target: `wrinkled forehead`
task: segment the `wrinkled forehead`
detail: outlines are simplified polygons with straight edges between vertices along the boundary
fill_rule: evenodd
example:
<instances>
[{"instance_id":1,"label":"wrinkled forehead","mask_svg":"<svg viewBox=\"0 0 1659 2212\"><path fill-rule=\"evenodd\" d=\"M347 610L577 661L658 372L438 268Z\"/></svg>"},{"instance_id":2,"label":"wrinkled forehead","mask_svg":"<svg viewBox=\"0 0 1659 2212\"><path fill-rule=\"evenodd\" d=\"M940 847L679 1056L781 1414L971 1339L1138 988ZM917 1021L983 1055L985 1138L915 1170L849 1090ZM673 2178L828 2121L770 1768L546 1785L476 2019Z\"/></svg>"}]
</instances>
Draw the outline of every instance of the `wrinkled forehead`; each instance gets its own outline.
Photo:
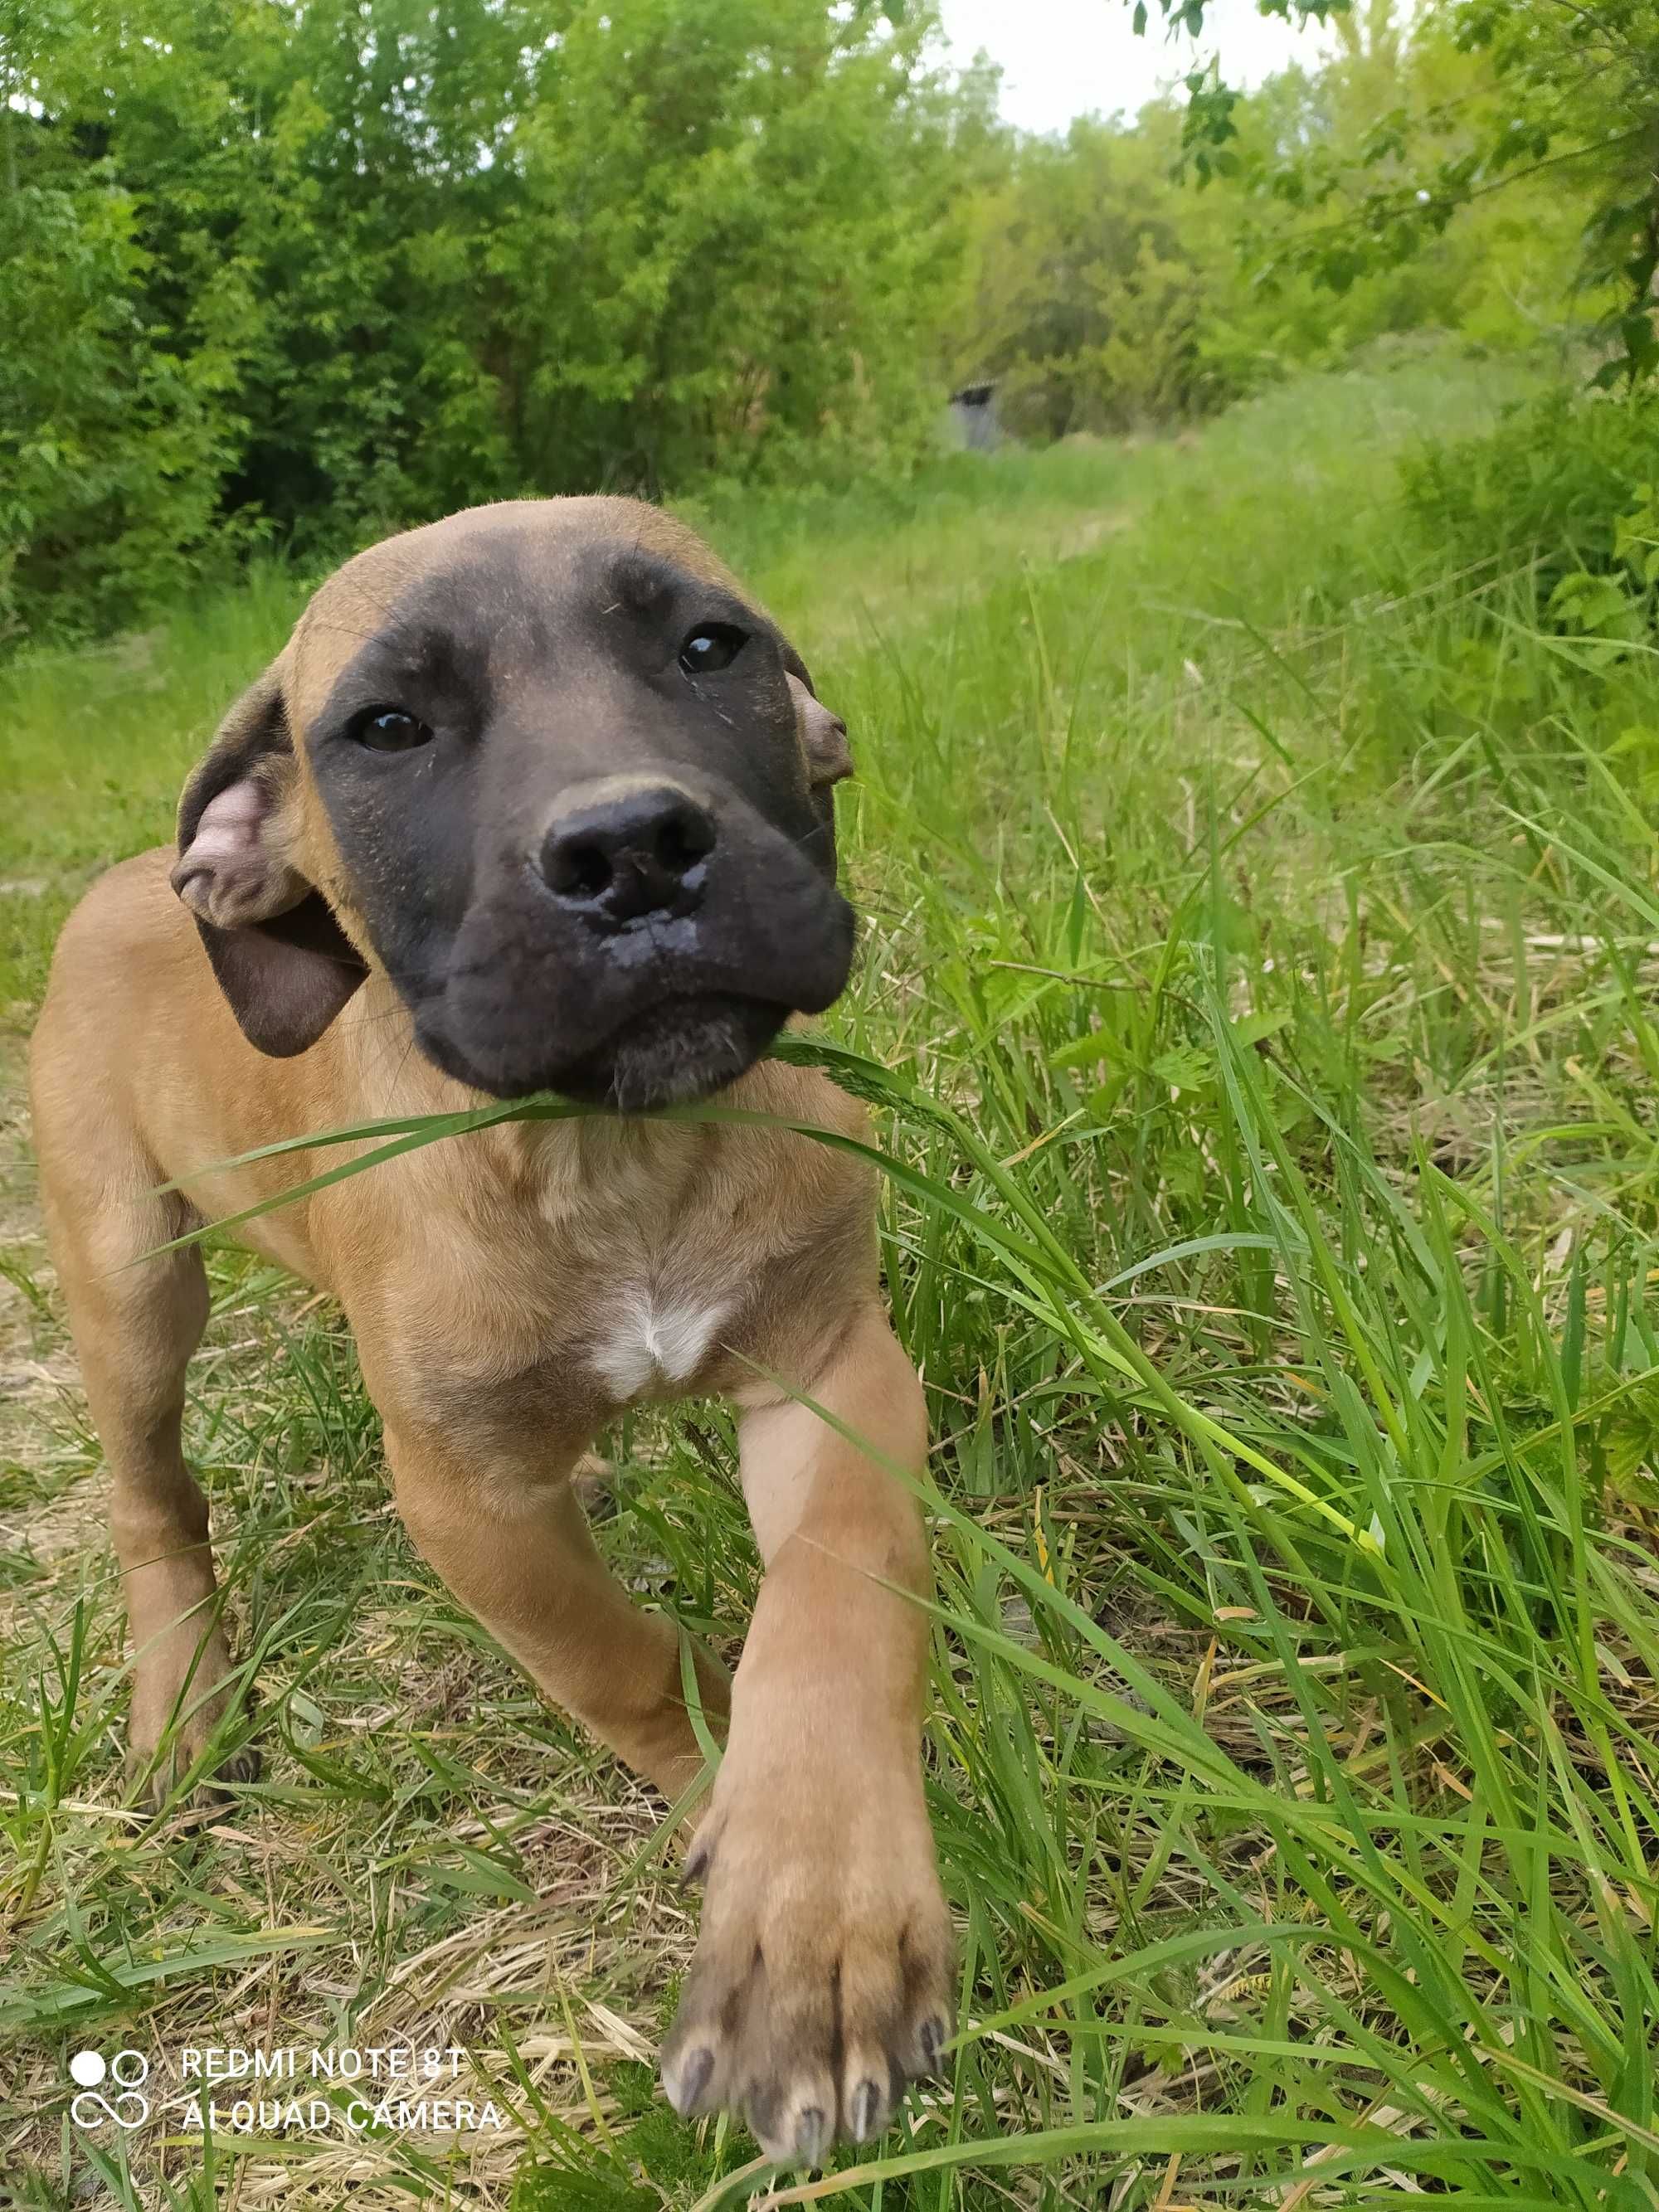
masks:
<instances>
[{"instance_id":1,"label":"wrinkled forehead","mask_svg":"<svg viewBox=\"0 0 1659 2212\"><path fill-rule=\"evenodd\" d=\"M461 514L383 542L351 559L320 587L302 615L285 657L288 702L303 726L314 717L343 672L357 665L403 665L501 684L546 664L577 641L585 624L672 613L678 602L701 593L706 613L743 611L771 627L763 611L695 532L660 511L629 500L596 497L503 503Z\"/></svg>"}]
</instances>

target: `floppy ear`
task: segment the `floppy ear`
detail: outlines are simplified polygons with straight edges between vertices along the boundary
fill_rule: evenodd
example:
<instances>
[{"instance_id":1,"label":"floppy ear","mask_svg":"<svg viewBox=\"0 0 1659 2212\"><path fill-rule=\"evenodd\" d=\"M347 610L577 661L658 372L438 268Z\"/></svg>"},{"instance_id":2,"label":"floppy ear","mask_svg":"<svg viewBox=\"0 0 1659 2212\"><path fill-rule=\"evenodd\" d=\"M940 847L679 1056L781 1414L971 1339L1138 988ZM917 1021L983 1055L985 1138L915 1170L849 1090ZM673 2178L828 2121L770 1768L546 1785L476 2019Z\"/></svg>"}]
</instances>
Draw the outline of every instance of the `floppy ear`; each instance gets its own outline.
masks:
<instances>
[{"instance_id":1,"label":"floppy ear","mask_svg":"<svg viewBox=\"0 0 1659 2212\"><path fill-rule=\"evenodd\" d=\"M356 991L367 970L320 894L295 865L288 849L285 817L295 789L296 765L280 683L269 671L230 708L210 750L185 787L179 815L179 859L169 880L194 917L220 986L243 1032L258 1050L274 1057L291 1057L313 1045Z\"/></svg>"},{"instance_id":2,"label":"floppy ear","mask_svg":"<svg viewBox=\"0 0 1659 2212\"><path fill-rule=\"evenodd\" d=\"M803 667L787 671L787 679L795 709L799 732L808 765L809 781L815 788L830 785L854 773L846 725L815 696Z\"/></svg>"}]
</instances>

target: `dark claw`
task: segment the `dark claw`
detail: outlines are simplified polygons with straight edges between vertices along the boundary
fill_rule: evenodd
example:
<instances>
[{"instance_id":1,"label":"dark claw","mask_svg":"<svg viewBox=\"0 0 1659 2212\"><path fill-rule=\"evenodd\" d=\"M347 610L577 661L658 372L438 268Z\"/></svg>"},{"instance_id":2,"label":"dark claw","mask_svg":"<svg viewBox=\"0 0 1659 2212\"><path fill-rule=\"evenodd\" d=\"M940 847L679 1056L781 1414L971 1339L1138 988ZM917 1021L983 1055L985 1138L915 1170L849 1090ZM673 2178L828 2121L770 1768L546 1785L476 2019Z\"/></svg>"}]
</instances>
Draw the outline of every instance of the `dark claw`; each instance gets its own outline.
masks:
<instances>
[{"instance_id":1,"label":"dark claw","mask_svg":"<svg viewBox=\"0 0 1659 2212\"><path fill-rule=\"evenodd\" d=\"M700 1840L692 1849L684 1863L681 1878L682 1887L690 1887L702 1880L706 1875L712 1857L712 1842Z\"/></svg>"},{"instance_id":2,"label":"dark claw","mask_svg":"<svg viewBox=\"0 0 1659 2212\"><path fill-rule=\"evenodd\" d=\"M767 2084L752 2087L745 2101L745 2115L751 2132L763 2146L776 2142L775 2125L781 2094L775 2085Z\"/></svg>"},{"instance_id":3,"label":"dark claw","mask_svg":"<svg viewBox=\"0 0 1659 2212\"><path fill-rule=\"evenodd\" d=\"M946 2024L935 2015L924 2022L919 2033L919 2039L923 2059L924 2071L931 2076L940 2073L943 2050L946 2037Z\"/></svg>"},{"instance_id":4,"label":"dark claw","mask_svg":"<svg viewBox=\"0 0 1659 2212\"><path fill-rule=\"evenodd\" d=\"M820 2163L827 2145L828 2133L825 2113L821 2107L807 2107L798 2117L794 2148L796 2157L806 2165L816 2166Z\"/></svg>"},{"instance_id":5,"label":"dark claw","mask_svg":"<svg viewBox=\"0 0 1659 2212\"><path fill-rule=\"evenodd\" d=\"M705 2047L695 2052L687 2061L682 2071L678 2094L672 2100L682 2118L685 2117L696 2109L708 2084L714 2070L714 2058L713 2051Z\"/></svg>"},{"instance_id":6,"label":"dark claw","mask_svg":"<svg viewBox=\"0 0 1659 2212\"><path fill-rule=\"evenodd\" d=\"M882 2092L876 2081L866 2079L859 2085L854 2094L851 2110L851 2132L854 2141L863 2143L874 2133L881 2104Z\"/></svg>"}]
</instances>

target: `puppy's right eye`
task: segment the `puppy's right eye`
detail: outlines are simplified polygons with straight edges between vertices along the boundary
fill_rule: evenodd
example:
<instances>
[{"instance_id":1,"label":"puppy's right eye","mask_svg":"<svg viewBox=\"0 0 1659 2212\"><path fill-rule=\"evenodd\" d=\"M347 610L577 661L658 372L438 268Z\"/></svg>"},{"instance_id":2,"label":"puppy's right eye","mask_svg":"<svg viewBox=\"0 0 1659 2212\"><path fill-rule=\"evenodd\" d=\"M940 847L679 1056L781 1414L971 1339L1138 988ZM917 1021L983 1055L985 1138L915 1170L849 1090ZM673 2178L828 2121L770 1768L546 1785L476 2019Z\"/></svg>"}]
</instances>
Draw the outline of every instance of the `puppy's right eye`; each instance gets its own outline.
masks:
<instances>
[{"instance_id":1,"label":"puppy's right eye","mask_svg":"<svg viewBox=\"0 0 1659 2212\"><path fill-rule=\"evenodd\" d=\"M434 733L430 727L401 709L374 706L356 714L347 726L347 735L368 750L386 753L411 750L430 741Z\"/></svg>"},{"instance_id":2,"label":"puppy's right eye","mask_svg":"<svg viewBox=\"0 0 1659 2212\"><path fill-rule=\"evenodd\" d=\"M678 664L684 673L692 677L715 672L728 667L747 641L747 633L732 624L713 622L702 624L685 639L679 651Z\"/></svg>"}]
</instances>

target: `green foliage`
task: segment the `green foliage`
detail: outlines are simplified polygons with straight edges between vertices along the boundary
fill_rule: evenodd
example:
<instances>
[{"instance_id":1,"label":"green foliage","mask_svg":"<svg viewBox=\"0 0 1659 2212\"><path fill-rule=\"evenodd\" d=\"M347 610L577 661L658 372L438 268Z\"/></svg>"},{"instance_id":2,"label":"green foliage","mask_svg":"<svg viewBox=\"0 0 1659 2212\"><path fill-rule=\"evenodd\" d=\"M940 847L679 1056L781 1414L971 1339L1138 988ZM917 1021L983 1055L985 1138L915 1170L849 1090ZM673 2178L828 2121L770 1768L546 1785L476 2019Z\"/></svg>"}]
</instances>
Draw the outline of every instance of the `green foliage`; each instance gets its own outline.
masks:
<instances>
[{"instance_id":1,"label":"green foliage","mask_svg":"<svg viewBox=\"0 0 1659 2212\"><path fill-rule=\"evenodd\" d=\"M706 2149L702 2131L687 2128L663 2101L653 2069L624 2061L607 2069L606 2085L618 2108L599 2156L586 2138L554 2124L545 2127L539 2155L521 2164L514 2177L508 2212L659 2212L665 2203L689 2203L717 2179L722 2161Z\"/></svg>"},{"instance_id":2,"label":"green foliage","mask_svg":"<svg viewBox=\"0 0 1659 2212\"><path fill-rule=\"evenodd\" d=\"M488 499L603 488L666 491L905 472L927 448L946 380L994 375L1015 431L1040 439L1191 419L1298 367L1338 363L1370 340L1441 327L1509 349L1560 325L1586 222L1595 244L1572 315L1631 303L1651 262L1634 124L1648 87L1644 17L1622 0L1595 29L1526 35L1510 0L1437 0L1408 21L1394 0L1331 11L1345 40L1333 62L1240 96L1203 71L1135 120L1079 122L1064 141L1022 141L996 123L994 71L940 66L933 5L884 11L868 0L462 0L437 9L424 0L0 0L0 648L130 625L260 544L320 559L392 529ZM1595 100L1571 73L1595 62L1612 94L1606 143L1585 140ZM1645 310L1627 313L1620 359L1638 358ZM1166 0L1164 13L1201 27L1202 0Z\"/></svg>"},{"instance_id":3,"label":"green foliage","mask_svg":"<svg viewBox=\"0 0 1659 2212\"><path fill-rule=\"evenodd\" d=\"M1659 608L1659 494L1651 482L1638 486L1636 507L1615 520L1612 568L1602 574L1580 569L1564 576L1552 594L1550 607L1568 629L1631 646L1645 644Z\"/></svg>"},{"instance_id":4,"label":"green foliage","mask_svg":"<svg viewBox=\"0 0 1659 2212\"><path fill-rule=\"evenodd\" d=\"M957 313L955 366L961 374L995 376L1002 421L1018 434L1043 438L1115 430L1200 414L1226 392L1209 370L1203 351L1203 319L1218 258L1212 235L1194 236L1193 201L1170 178L1174 118L1150 111L1137 131L1090 120L1075 124L1064 142L1038 140L1018 149L1004 178L980 193L971 205L969 283Z\"/></svg>"},{"instance_id":5,"label":"green foliage","mask_svg":"<svg viewBox=\"0 0 1659 2212\"><path fill-rule=\"evenodd\" d=\"M953 138L983 118L984 81L960 88L929 59L930 10L913 9L898 27L868 3L831 9L820 0L638 0L623 13L564 0L123 0L56 13L11 0L0 17L0 314L9 338L0 382L0 622L31 633L105 627L175 592L216 525L324 548L489 498L606 487L655 490L714 471L737 477L848 469L919 451L933 410L924 361L952 250L947 176Z\"/></svg>"},{"instance_id":6,"label":"green foliage","mask_svg":"<svg viewBox=\"0 0 1659 2212\"><path fill-rule=\"evenodd\" d=\"M1525 349L1571 319L1566 301L1587 206L1567 179L1537 180L1497 201L1464 206L1409 255L1350 252L1326 204L1373 182L1380 147L1404 143L1431 119L1495 103L1502 92L1488 56L1462 52L1429 21L1407 27L1387 0L1376 0L1333 60L1315 73L1290 70L1249 97L1226 93L1226 143L1200 164L1182 161L1206 100L1223 94L1189 82L1185 110L1167 100L1149 104L1133 121L1079 121L1064 138L1014 144L968 201L968 280L951 318L953 374L997 377L1003 417L1024 435L1109 432L1198 416L1297 367L1333 365L1376 338L1451 329L1485 347Z\"/></svg>"},{"instance_id":7,"label":"green foliage","mask_svg":"<svg viewBox=\"0 0 1659 2212\"><path fill-rule=\"evenodd\" d=\"M1267 149L1249 147L1240 133L1241 100L1212 68L1190 76L1183 143L1196 174L1238 178L1258 194L1321 214L1322 221L1257 242L1258 265L1298 269L1340 293L1365 273L1402 266L1431 246L1473 206L1565 166L1586 208L1577 266L1581 291L1599 302L1612 351L1601 373L1604 383L1639 381L1659 367L1652 290L1659 265L1659 201L1653 167L1653 117L1659 102L1659 15L1650 0L1598 0L1598 5L1538 5L1538 0L1425 0L1412 21L1409 46L1445 81L1431 99L1407 96L1378 112L1363 139L1343 147L1316 137L1284 138ZM1258 0L1259 13L1333 21L1356 64L1398 49L1402 37L1395 0ZM1199 35L1213 0L1161 0L1164 15ZM1147 25L1144 0L1133 0L1136 28Z\"/></svg>"},{"instance_id":8,"label":"green foliage","mask_svg":"<svg viewBox=\"0 0 1659 2212\"><path fill-rule=\"evenodd\" d=\"M1659 390L1644 387L1621 398L1555 388L1513 409L1493 430L1470 438L1430 442L1404 465L1406 495L1426 544L1444 548L1450 557L1480 571L1527 559L1535 561L1539 592L1569 629L1613 635L1626 617L1650 606L1655 577L1653 485L1659 471Z\"/></svg>"},{"instance_id":9,"label":"green foliage","mask_svg":"<svg viewBox=\"0 0 1659 2212\"><path fill-rule=\"evenodd\" d=\"M142 198L114 176L72 127L5 97L61 50L71 80L76 43L67 23L12 5L0 17L0 645L59 594L89 627L111 627L180 586L216 525L220 480L231 456L235 429L217 404L221 355L206 343L182 356L147 294L155 270Z\"/></svg>"}]
</instances>

